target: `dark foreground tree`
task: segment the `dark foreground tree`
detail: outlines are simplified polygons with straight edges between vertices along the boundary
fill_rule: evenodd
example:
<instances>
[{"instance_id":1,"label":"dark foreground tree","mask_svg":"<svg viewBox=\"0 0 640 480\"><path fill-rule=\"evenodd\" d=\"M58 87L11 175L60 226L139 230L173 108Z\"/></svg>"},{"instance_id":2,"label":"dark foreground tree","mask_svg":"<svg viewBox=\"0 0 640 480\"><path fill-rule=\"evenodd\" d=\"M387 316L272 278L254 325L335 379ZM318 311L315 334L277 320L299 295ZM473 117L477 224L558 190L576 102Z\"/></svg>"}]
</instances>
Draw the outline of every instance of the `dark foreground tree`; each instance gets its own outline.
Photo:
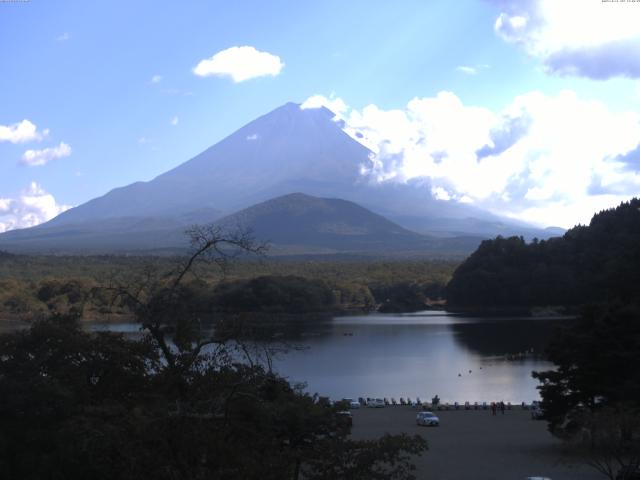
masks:
<instances>
[{"instance_id":1,"label":"dark foreground tree","mask_svg":"<svg viewBox=\"0 0 640 480\"><path fill-rule=\"evenodd\" d=\"M566 440L581 450L587 462L601 473L612 479L626 466L640 463L640 353L640 309L634 305L621 306L593 306L586 309L580 319L572 326L559 333L548 349L549 358L558 366L555 370L533 373L534 377L541 381L540 389L546 418L552 433Z\"/></svg>"},{"instance_id":2,"label":"dark foreground tree","mask_svg":"<svg viewBox=\"0 0 640 480\"><path fill-rule=\"evenodd\" d=\"M533 376L541 382L539 389L545 405L545 410L551 431L559 435L570 435L581 428L581 412L585 410L591 411L604 407L627 403L640 407L640 312L637 306L594 306L586 309L576 324L559 332L547 350L550 359L557 367L554 371L534 372Z\"/></svg>"},{"instance_id":3,"label":"dark foreground tree","mask_svg":"<svg viewBox=\"0 0 640 480\"><path fill-rule=\"evenodd\" d=\"M134 341L113 333L84 333L75 317L55 317L34 323L30 329L0 336L0 479L181 480L218 479L349 479L370 478L413 479L411 458L427 449L422 437L388 436L376 441L353 441L338 411L340 407L301 392L251 358L243 325L216 324L213 330L204 328L188 291L181 286L198 260L208 259L221 265L238 251L261 251L246 234L228 236L215 228L193 230L194 252L172 276L158 277L149 272L142 281L128 285L112 285L107 288L116 302L129 302L141 325L142 339Z\"/></svg>"},{"instance_id":4,"label":"dark foreground tree","mask_svg":"<svg viewBox=\"0 0 640 480\"><path fill-rule=\"evenodd\" d=\"M638 471L631 475L636 466L640 465L640 411L635 405L619 404L613 407L606 407L592 411L584 411L583 416L583 430L580 435L575 436L573 440L585 459L586 463L611 480L632 480L637 477Z\"/></svg>"},{"instance_id":5,"label":"dark foreground tree","mask_svg":"<svg viewBox=\"0 0 640 480\"><path fill-rule=\"evenodd\" d=\"M258 366L226 362L208 355L200 355L190 369L182 373L181 390L176 390L174 374L160 359L160 352L147 341L129 341L117 333L84 333L73 319L56 318L37 322L28 330L0 336L0 479L43 479L294 479L298 478L335 479L379 478L412 479L411 456L421 454L427 447L421 437L395 436L367 442L349 440L349 429L336 413L338 408L293 388L284 380Z\"/></svg>"}]
</instances>

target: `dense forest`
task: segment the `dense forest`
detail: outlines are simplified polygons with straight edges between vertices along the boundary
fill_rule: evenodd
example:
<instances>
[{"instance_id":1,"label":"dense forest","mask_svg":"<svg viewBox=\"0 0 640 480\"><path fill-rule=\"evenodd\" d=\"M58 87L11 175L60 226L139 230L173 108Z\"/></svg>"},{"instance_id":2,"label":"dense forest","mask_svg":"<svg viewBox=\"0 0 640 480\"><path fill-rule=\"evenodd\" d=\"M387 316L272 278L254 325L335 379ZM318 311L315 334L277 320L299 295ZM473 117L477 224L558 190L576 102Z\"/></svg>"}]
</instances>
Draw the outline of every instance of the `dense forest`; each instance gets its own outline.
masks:
<instances>
[{"instance_id":1,"label":"dense forest","mask_svg":"<svg viewBox=\"0 0 640 480\"><path fill-rule=\"evenodd\" d=\"M526 243L522 237L499 238L484 241L474 253L456 269L446 291L448 304L458 307L503 307L579 305L590 302L613 301L629 302L640 297L640 199L634 199L613 209L595 214L588 226L576 226L560 237Z\"/></svg>"},{"instance_id":2,"label":"dense forest","mask_svg":"<svg viewBox=\"0 0 640 480\"><path fill-rule=\"evenodd\" d=\"M278 261L268 258L260 259L242 259L234 262L224 269L204 262L195 266L183 286L189 293L189 300L203 312L321 313L381 310L386 311L412 311L424 309L428 302L444 297L445 286L458 262L435 260L351 261ZM0 252L0 319L34 319L54 313L63 314L78 313L83 320L110 320L132 315L127 304L113 304L104 291L110 285L140 282L147 277L168 278L185 259L178 257L77 256L38 256L16 255Z\"/></svg>"}]
</instances>

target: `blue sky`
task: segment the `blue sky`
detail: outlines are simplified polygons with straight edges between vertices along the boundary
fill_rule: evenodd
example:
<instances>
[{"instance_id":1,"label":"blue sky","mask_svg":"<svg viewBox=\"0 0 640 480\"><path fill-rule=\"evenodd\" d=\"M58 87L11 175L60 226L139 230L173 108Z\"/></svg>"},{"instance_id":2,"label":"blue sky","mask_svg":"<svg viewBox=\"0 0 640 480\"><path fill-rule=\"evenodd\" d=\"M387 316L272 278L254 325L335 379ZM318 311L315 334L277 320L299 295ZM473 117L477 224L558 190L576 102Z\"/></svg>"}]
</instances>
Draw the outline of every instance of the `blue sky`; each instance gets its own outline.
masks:
<instances>
[{"instance_id":1,"label":"blue sky","mask_svg":"<svg viewBox=\"0 0 640 480\"><path fill-rule=\"evenodd\" d=\"M77 205L125 184L149 179L185 161L261 114L289 101L302 102L315 95L326 104L337 101L345 107L340 114L354 130L360 130L381 159L380 181L402 181L420 174L431 178L435 197L466 202L541 224L555 223L570 227L574 218L584 222L595 209L614 204L638 192L638 162L616 160L633 157L640 141L638 115L640 108L638 28L640 5L611 6L596 0L566 1L574 13L554 10L546 0L494 0L372 2L368 1L272 2L33 1L21 3L0 3L0 231L40 223L67 206ZM217 53L244 45L280 58L279 72L236 82L228 76L194 74L194 67ZM574 115L588 137L597 136L597 118L608 119L616 138L575 149L599 154L583 162L556 167L581 137L573 130L559 135L575 144L562 144L544 129L557 110L564 130ZM496 150L497 140L509 137L508 150L486 161L468 156L484 147ZM398 110L412 135L399 134L382 118ZM407 160L399 170L384 164L386 144ZM559 191L574 170L588 171L570 193ZM433 131L438 125L470 123L455 139L451 131ZM418 151L413 143L420 135L434 140L430 149ZM433 162L435 150L448 152L449 161ZM513 124L531 125L523 135L509 130ZM486 188L471 184L465 170Z\"/></svg>"}]
</instances>

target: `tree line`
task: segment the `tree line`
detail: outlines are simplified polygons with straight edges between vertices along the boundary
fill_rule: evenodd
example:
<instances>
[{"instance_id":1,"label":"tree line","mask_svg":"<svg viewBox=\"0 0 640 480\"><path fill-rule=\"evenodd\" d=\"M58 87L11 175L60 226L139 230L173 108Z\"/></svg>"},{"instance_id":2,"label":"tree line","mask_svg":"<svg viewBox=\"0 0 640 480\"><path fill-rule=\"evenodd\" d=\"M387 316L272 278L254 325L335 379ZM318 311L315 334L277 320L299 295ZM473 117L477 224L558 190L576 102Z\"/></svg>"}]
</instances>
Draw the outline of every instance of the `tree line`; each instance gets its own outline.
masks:
<instances>
[{"instance_id":1,"label":"tree line","mask_svg":"<svg viewBox=\"0 0 640 480\"><path fill-rule=\"evenodd\" d=\"M478 249L456 269L446 288L446 294L449 305L464 307L508 307L560 305L576 306L592 302L630 302L640 297L640 198L620 204L617 208L600 212L594 216L588 226L576 226L561 237L526 243L522 237L498 238L482 242Z\"/></svg>"},{"instance_id":2,"label":"tree line","mask_svg":"<svg viewBox=\"0 0 640 480\"><path fill-rule=\"evenodd\" d=\"M335 313L357 311L370 311L380 307L385 311L408 311L424 309L426 301L443 297L446 284L456 266L454 262L430 260L348 262L314 261L277 261L266 258L260 261L243 259L234 263L233 269L222 271L209 264L195 264L189 276L182 282L182 287L190 292L190 298L204 314L223 311L229 313L247 312L299 314L304 313ZM147 257L52 257L13 255L4 253L0 258L0 318L22 318L28 320L45 316L52 312L60 314L77 313L85 320L98 320L121 316L130 316L131 312L125 303L113 304L100 287L109 282L128 283L140 281L151 271L160 276L168 277L183 258Z\"/></svg>"}]
</instances>

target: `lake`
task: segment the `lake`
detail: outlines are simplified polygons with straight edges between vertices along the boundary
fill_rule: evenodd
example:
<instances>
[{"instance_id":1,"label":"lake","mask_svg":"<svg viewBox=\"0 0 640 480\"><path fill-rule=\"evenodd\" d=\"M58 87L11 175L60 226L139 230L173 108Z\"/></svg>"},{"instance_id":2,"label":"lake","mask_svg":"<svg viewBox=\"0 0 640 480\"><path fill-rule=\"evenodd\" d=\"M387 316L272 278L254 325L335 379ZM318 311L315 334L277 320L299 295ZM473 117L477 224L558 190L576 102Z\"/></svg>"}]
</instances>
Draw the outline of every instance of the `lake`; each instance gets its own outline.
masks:
<instances>
[{"instance_id":1,"label":"lake","mask_svg":"<svg viewBox=\"0 0 640 480\"><path fill-rule=\"evenodd\" d=\"M443 402L509 401L513 403L538 399L537 382L531 376L531 371L552 369L552 364L543 358L543 350L556 328L568 319L510 318L482 318L453 314L442 311L429 311L409 314L373 314L339 317L319 322L305 322L303 328L286 340L293 347L275 356L273 364L276 371L293 382L305 382L307 391L338 399L348 397L419 397L424 400L437 394ZM134 333L139 327L135 324L113 325L93 324L92 330L110 329Z\"/></svg>"}]
</instances>

